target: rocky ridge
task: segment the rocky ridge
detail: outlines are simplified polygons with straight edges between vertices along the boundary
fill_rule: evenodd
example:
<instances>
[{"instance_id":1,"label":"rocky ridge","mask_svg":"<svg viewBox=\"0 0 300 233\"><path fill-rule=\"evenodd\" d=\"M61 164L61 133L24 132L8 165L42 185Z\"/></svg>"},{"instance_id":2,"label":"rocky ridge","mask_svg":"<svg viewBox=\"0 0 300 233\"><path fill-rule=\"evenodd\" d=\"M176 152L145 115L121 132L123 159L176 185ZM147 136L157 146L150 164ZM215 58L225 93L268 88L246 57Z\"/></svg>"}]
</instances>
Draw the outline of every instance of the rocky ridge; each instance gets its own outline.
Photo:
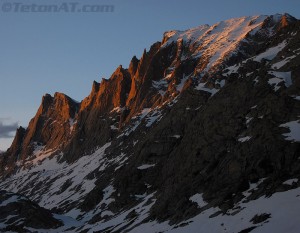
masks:
<instances>
[{"instance_id":1,"label":"rocky ridge","mask_svg":"<svg viewBox=\"0 0 300 233\"><path fill-rule=\"evenodd\" d=\"M157 226L176 232L176 228L193 227L189 220L206 213L217 219L235 212L238 217L243 211L243 202L254 202L265 195L270 196L277 192L288 192L292 187L297 191L300 165L298 157L300 150L298 137L300 104L299 100L300 92L299 74L300 44L299 21L288 14L280 15L246 17L224 21L211 26L206 25L185 31L172 31L165 33L162 42L157 42L138 59L134 56L127 70L120 65L109 79L93 83L91 94L80 103L62 94L45 95L36 116L31 120L27 129L19 128L12 146L0 159L2 181L0 188L24 194L42 206L58 214L72 217L78 221L73 227L79 232L95 231L106 232L134 232L141 226L150 226L150 233ZM235 232L259 227L260 212L251 222L240 226Z\"/></svg>"}]
</instances>

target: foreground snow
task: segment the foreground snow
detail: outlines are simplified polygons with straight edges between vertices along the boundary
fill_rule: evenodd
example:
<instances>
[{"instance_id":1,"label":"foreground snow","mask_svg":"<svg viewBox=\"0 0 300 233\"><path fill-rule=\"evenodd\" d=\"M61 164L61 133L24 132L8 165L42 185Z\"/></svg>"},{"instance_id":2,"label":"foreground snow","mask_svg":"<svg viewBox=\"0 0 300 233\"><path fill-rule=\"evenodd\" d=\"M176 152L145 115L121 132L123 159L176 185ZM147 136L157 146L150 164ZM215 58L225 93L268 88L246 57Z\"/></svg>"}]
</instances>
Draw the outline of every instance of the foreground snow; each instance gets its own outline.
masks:
<instances>
[{"instance_id":1,"label":"foreground snow","mask_svg":"<svg viewBox=\"0 0 300 233\"><path fill-rule=\"evenodd\" d=\"M129 232L136 233L141 232L145 233L162 232L182 233L189 232L208 232L212 233L227 232L236 233L251 227L256 227L250 232L269 233L280 233L284 232L291 233L296 233L300 232L299 210L300 208L300 188L299 188L275 194L270 197L262 197L254 201L243 203L243 201L239 203L235 206L235 210L225 215L221 214L215 217L209 217L220 209L213 208L206 210L197 216L182 223L187 223L187 225L180 227L169 226L167 222L161 223L153 222L145 223ZM270 218L260 223L255 224L250 221L256 215L260 215L262 214L270 214ZM199 194L190 198L197 203L206 204L201 199Z\"/></svg>"}]
</instances>

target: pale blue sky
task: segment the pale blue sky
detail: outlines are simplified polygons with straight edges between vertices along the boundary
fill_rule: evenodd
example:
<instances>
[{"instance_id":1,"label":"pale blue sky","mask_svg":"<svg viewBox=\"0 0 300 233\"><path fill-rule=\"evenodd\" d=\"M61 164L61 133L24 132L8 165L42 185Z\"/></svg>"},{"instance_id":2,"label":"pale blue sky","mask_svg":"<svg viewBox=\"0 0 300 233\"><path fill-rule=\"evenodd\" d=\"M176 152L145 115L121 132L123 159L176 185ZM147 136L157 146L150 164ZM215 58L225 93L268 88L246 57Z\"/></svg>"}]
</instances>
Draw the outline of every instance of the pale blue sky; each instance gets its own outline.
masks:
<instances>
[{"instance_id":1,"label":"pale blue sky","mask_svg":"<svg viewBox=\"0 0 300 233\"><path fill-rule=\"evenodd\" d=\"M213 24L221 20L248 15L271 14L287 12L300 19L300 0L209 0L205 1L197 0L79 0L68 2L77 2L83 4L112 4L116 7L114 13L6 13L0 10L0 81L0 123L8 125L16 122L20 125L27 127L29 121L34 115L40 103L42 96L46 93L62 92L79 101L89 94L93 80L101 81L101 77L109 77L116 67L121 64L127 67L133 55L140 57L144 48L149 48L151 44L162 39L163 32L174 29L183 30L203 24ZM11 3L16 2L42 4L56 4L64 1L38 0L0 0L0 8L7 2ZM8 147L11 139L2 139L0 131L0 150Z\"/></svg>"}]
</instances>

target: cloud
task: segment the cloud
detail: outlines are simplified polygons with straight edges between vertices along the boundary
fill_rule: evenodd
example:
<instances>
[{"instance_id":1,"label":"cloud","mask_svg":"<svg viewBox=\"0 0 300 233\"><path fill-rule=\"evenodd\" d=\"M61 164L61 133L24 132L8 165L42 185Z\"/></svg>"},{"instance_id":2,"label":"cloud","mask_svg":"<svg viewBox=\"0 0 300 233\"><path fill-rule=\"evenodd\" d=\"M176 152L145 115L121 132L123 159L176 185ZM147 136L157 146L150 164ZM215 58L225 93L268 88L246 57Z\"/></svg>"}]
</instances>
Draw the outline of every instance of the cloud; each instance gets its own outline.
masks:
<instances>
[{"instance_id":1,"label":"cloud","mask_svg":"<svg viewBox=\"0 0 300 233\"><path fill-rule=\"evenodd\" d=\"M9 138L13 137L12 133L14 133L18 127L18 123L16 122L17 123L5 124L4 126L3 121L4 120L6 119L0 118L0 138Z\"/></svg>"}]
</instances>

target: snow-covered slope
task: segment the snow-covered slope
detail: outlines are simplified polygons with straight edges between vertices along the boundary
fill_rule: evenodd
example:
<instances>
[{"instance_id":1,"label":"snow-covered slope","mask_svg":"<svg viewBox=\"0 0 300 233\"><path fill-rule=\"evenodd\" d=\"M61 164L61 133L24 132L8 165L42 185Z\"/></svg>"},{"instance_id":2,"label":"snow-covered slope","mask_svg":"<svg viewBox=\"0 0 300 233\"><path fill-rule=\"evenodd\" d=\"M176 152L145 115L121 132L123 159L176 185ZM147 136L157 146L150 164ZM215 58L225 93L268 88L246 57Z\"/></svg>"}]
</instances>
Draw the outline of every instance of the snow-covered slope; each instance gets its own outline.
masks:
<instances>
[{"instance_id":1,"label":"snow-covered slope","mask_svg":"<svg viewBox=\"0 0 300 233\"><path fill-rule=\"evenodd\" d=\"M165 34L164 42L163 46L166 46L173 42L183 41L184 43L188 43L191 55L190 58L199 58L204 59L207 63L204 71L209 71L213 67L221 63L228 57L238 53L237 49L246 38L247 34L254 35L262 28L263 23L267 16L255 16L253 17L244 17L223 21L211 26L206 25L196 28L181 32L179 31L172 31ZM182 58L184 60L184 53Z\"/></svg>"},{"instance_id":2,"label":"snow-covered slope","mask_svg":"<svg viewBox=\"0 0 300 233\"><path fill-rule=\"evenodd\" d=\"M261 35L267 38L270 37L276 33L276 27L274 26L280 22L283 16L278 14L270 17L265 15L237 18L228 20L217 23L211 26L205 25L184 31L172 31L165 33L162 46L165 47L173 43L178 43L182 42L188 46L188 51L184 51L181 56L181 60L184 60L188 58L199 59L196 71L208 72L232 56L236 56L241 53L247 56L246 51L243 51L243 45L251 42L252 37L256 35ZM271 25L266 25L266 19L272 21Z\"/></svg>"}]
</instances>

